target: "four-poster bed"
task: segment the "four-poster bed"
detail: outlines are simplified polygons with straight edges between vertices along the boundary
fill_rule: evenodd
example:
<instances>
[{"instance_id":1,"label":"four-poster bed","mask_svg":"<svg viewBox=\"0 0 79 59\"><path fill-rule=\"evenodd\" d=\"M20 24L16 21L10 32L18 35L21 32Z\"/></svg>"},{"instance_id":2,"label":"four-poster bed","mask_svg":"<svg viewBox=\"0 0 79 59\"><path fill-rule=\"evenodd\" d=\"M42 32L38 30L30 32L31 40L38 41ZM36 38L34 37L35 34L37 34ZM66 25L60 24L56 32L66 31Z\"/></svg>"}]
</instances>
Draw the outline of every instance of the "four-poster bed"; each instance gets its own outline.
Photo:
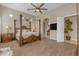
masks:
<instances>
[{"instance_id":1,"label":"four-poster bed","mask_svg":"<svg viewBox=\"0 0 79 59\"><path fill-rule=\"evenodd\" d=\"M20 27L18 28L16 28L16 20L14 20L14 39L17 39L18 42L20 46L21 46L26 43L32 42L37 40L41 40L41 24L39 19L39 33L33 32L30 31L32 29L30 28L25 27L27 26L22 25L22 14L20 14ZM24 31L26 30L30 30L28 31Z\"/></svg>"}]
</instances>

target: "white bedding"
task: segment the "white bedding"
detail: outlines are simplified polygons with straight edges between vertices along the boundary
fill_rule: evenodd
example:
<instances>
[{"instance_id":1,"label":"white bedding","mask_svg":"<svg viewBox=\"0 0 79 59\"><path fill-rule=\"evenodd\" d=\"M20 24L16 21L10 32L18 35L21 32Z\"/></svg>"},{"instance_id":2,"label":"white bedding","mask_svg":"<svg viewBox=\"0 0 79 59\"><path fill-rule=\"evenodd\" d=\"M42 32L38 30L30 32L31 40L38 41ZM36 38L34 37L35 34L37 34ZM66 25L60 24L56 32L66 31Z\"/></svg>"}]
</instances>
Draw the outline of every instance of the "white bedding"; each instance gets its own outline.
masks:
<instances>
[{"instance_id":1,"label":"white bedding","mask_svg":"<svg viewBox=\"0 0 79 59\"><path fill-rule=\"evenodd\" d=\"M24 38L26 38L32 35L38 36L38 33L34 32L22 32L23 39ZM16 39L18 39L19 41L20 33L19 31L16 35Z\"/></svg>"},{"instance_id":2,"label":"white bedding","mask_svg":"<svg viewBox=\"0 0 79 59\"><path fill-rule=\"evenodd\" d=\"M9 48L11 47L4 47L6 48L1 48L0 51L0 56L12 56L13 55L13 51Z\"/></svg>"}]
</instances>

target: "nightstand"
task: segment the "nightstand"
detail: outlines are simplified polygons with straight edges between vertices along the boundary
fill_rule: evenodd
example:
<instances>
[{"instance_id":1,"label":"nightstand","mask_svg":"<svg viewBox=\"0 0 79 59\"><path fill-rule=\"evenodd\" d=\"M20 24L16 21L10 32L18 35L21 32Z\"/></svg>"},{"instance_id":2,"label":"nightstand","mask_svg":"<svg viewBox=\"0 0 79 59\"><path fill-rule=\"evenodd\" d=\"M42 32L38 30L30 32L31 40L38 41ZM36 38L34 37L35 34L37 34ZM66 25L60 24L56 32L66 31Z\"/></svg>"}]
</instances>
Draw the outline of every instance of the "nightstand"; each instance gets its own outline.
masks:
<instances>
[{"instance_id":1,"label":"nightstand","mask_svg":"<svg viewBox=\"0 0 79 59\"><path fill-rule=\"evenodd\" d=\"M3 34L2 37L3 42L8 42L12 41L13 37L11 33L7 34Z\"/></svg>"}]
</instances>

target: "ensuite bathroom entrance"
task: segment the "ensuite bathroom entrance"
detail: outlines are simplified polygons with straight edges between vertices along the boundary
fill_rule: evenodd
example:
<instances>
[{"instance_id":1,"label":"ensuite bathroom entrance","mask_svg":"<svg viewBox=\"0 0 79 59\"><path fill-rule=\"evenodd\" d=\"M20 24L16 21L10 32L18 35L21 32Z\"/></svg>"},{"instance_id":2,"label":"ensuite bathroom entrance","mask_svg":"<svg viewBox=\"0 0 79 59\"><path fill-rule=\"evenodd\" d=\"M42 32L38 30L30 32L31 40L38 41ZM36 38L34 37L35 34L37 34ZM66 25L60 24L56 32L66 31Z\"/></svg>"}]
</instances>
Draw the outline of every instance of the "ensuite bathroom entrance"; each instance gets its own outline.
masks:
<instances>
[{"instance_id":1,"label":"ensuite bathroom entrance","mask_svg":"<svg viewBox=\"0 0 79 59\"><path fill-rule=\"evenodd\" d=\"M48 38L50 35L50 31L49 20L50 19L46 18L43 20L43 33L44 37Z\"/></svg>"}]
</instances>

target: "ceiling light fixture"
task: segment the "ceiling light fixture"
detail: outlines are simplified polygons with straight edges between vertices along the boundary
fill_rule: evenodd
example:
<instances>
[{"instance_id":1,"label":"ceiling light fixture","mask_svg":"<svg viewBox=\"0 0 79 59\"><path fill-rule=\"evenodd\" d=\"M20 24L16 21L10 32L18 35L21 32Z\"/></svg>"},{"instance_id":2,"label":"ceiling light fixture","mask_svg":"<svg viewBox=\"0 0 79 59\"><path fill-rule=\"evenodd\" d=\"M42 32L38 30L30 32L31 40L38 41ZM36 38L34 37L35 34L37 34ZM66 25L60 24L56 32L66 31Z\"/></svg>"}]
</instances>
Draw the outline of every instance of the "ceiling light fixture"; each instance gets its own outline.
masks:
<instances>
[{"instance_id":1,"label":"ceiling light fixture","mask_svg":"<svg viewBox=\"0 0 79 59\"><path fill-rule=\"evenodd\" d=\"M26 18L22 17L23 20Z\"/></svg>"},{"instance_id":2,"label":"ceiling light fixture","mask_svg":"<svg viewBox=\"0 0 79 59\"><path fill-rule=\"evenodd\" d=\"M36 11L39 12L38 8Z\"/></svg>"},{"instance_id":3,"label":"ceiling light fixture","mask_svg":"<svg viewBox=\"0 0 79 59\"><path fill-rule=\"evenodd\" d=\"M9 14L9 17L12 18L13 16L13 14Z\"/></svg>"}]
</instances>

